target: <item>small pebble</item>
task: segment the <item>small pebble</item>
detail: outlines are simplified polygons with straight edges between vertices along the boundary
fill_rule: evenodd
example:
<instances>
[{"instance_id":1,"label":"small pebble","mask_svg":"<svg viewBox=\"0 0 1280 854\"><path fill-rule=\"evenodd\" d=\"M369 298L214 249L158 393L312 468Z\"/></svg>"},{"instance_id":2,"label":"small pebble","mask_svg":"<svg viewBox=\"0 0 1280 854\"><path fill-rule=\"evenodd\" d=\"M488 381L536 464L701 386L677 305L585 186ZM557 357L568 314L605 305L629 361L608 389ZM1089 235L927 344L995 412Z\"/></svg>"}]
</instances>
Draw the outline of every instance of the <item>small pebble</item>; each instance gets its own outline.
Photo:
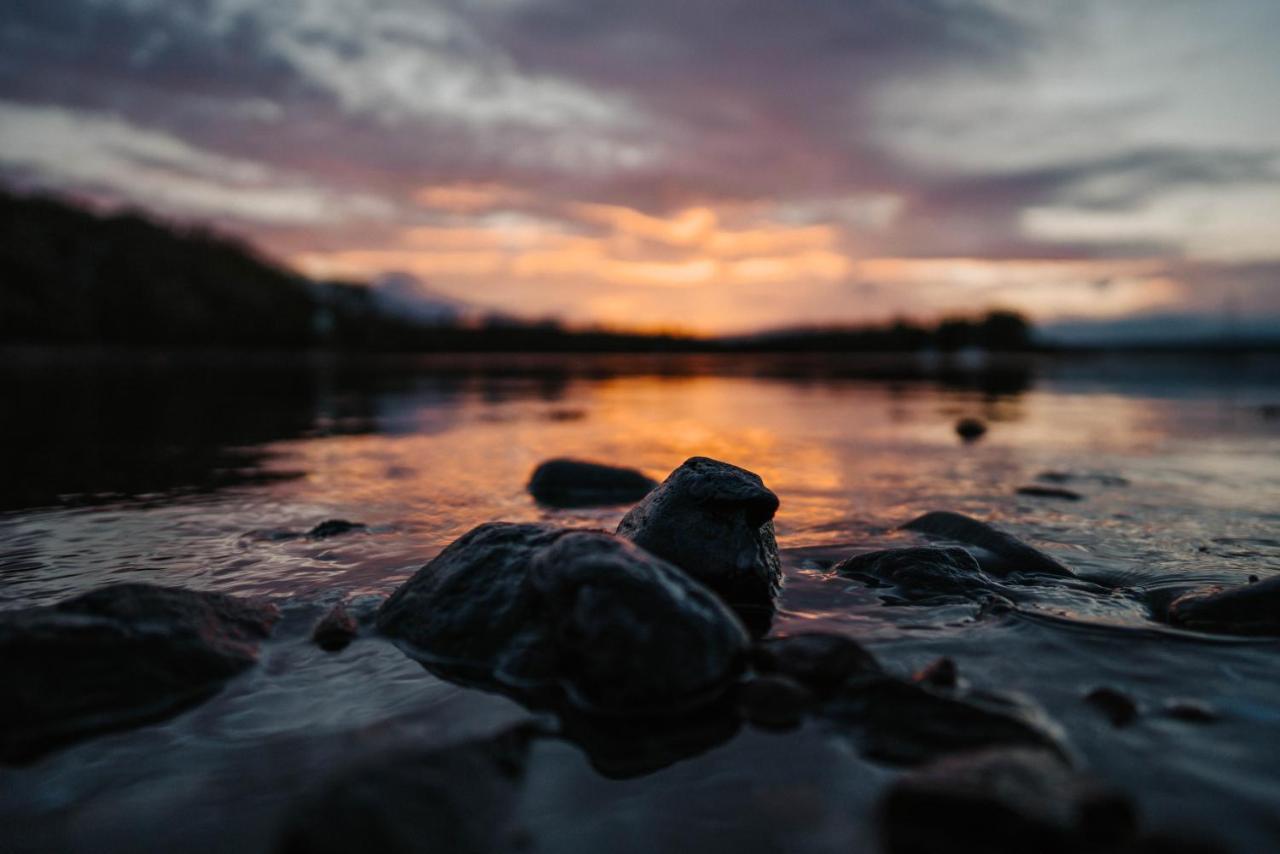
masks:
<instances>
[{"instance_id":1,"label":"small pebble","mask_svg":"<svg viewBox=\"0 0 1280 854\"><path fill-rule=\"evenodd\" d=\"M347 611L343 603L339 602L318 622L312 634L313 641L324 651L335 652L346 647L358 635L358 627L356 622Z\"/></svg>"},{"instance_id":2,"label":"small pebble","mask_svg":"<svg viewBox=\"0 0 1280 854\"><path fill-rule=\"evenodd\" d=\"M1092 689L1085 695L1084 700L1102 712L1116 728L1126 726L1138 718L1139 709L1135 701L1126 694L1114 688L1104 686Z\"/></svg>"},{"instance_id":3,"label":"small pebble","mask_svg":"<svg viewBox=\"0 0 1280 854\"><path fill-rule=\"evenodd\" d=\"M967 417L961 419L956 423L955 428L956 433L966 442L971 442L976 440L986 433L988 428L985 423L975 418Z\"/></svg>"}]
</instances>

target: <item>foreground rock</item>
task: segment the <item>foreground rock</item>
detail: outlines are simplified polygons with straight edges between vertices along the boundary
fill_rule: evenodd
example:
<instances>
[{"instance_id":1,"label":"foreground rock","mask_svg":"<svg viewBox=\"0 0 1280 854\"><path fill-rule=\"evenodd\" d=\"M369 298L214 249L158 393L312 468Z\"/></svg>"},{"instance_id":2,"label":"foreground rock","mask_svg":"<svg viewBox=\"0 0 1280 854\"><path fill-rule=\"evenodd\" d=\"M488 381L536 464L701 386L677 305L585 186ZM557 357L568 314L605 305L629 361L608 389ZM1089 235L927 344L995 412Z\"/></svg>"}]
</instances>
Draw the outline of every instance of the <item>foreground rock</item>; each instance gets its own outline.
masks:
<instances>
[{"instance_id":1,"label":"foreground rock","mask_svg":"<svg viewBox=\"0 0 1280 854\"><path fill-rule=\"evenodd\" d=\"M857 578L874 586L890 589L896 597L912 602L959 598L968 599L1003 591L1003 586L989 577L972 554L963 548L915 547L877 551L853 556L835 565L832 570L843 576Z\"/></svg>"},{"instance_id":2,"label":"foreground rock","mask_svg":"<svg viewBox=\"0 0 1280 854\"><path fill-rule=\"evenodd\" d=\"M997 576L1003 576L1015 572L1030 572L1074 578L1074 573L1060 562L1010 535L976 519L949 511L933 511L903 525L903 529L965 544L983 570Z\"/></svg>"},{"instance_id":3,"label":"foreground rock","mask_svg":"<svg viewBox=\"0 0 1280 854\"><path fill-rule=\"evenodd\" d=\"M1128 799L1072 771L1050 752L1028 749L979 751L946 757L906 775L891 786L880 808L881 834L887 851L893 854L946 851L1021 852L1048 852L1056 854L1113 850L1132 841L1136 827L1136 810Z\"/></svg>"},{"instance_id":4,"label":"foreground rock","mask_svg":"<svg viewBox=\"0 0 1280 854\"><path fill-rule=\"evenodd\" d=\"M849 681L838 696L826 705L822 712L848 729L855 736L865 756L890 763L914 765L952 753L995 747L1029 747L1047 750L1065 759L1069 753L1057 728L1042 710L1022 698L978 690L942 690L926 682L906 681L882 674Z\"/></svg>"},{"instance_id":5,"label":"foreground rock","mask_svg":"<svg viewBox=\"0 0 1280 854\"><path fill-rule=\"evenodd\" d=\"M1192 630L1243 635L1280 635L1280 574L1262 581L1230 588L1215 586L1188 593L1174 600L1168 607L1168 621L1173 625Z\"/></svg>"},{"instance_id":6,"label":"foreground rock","mask_svg":"<svg viewBox=\"0 0 1280 854\"><path fill-rule=\"evenodd\" d=\"M0 761L24 761L92 734L164 718L215 693L224 681L256 663L259 642L267 637L279 615L274 605L217 594L142 584L122 584L105 587L52 606L0 613L0 683L5 686L6 700L0 704Z\"/></svg>"},{"instance_id":7,"label":"foreground rock","mask_svg":"<svg viewBox=\"0 0 1280 854\"><path fill-rule=\"evenodd\" d=\"M769 608L780 590L782 572L772 521L780 503L776 495L765 487L759 476L736 466L703 457L692 457L670 474L667 479L624 517L616 532L650 552L670 562L722 596L730 605Z\"/></svg>"},{"instance_id":8,"label":"foreground rock","mask_svg":"<svg viewBox=\"0 0 1280 854\"><path fill-rule=\"evenodd\" d=\"M715 595L673 566L625 540L605 533L563 530L544 525L493 523L478 527L456 541L397 590L378 611L377 627L426 663L447 667L527 694L558 685L574 705L588 711L637 715L693 707L719 695L738 674L747 652L747 636L739 620Z\"/></svg>"},{"instance_id":9,"label":"foreground rock","mask_svg":"<svg viewBox=\"0 0 1280 854\"><path fill-rule=\"evenodd\" d=\"M637 470L557 457L542 463L534 470L527 489L538 502L555 507L581 507L585 506L627 504L639 501L658 484Z\"/></svg>"},{"instance_id":10,"label":"foreground rock","mask_svg":"<svg viewBox=\"0 0 1280 854\"><path fill-rule=\"evenodd\" d=\"M346 854L357 851L400 852L436 851L475 854L518 851L527 848L528 838L513 816L525 769L530 733L526 728L518 728L495 737L436 750L386 752L341 771L306 795L291 809L276 849L279 854Z\"/></svg>"}]
</instances>

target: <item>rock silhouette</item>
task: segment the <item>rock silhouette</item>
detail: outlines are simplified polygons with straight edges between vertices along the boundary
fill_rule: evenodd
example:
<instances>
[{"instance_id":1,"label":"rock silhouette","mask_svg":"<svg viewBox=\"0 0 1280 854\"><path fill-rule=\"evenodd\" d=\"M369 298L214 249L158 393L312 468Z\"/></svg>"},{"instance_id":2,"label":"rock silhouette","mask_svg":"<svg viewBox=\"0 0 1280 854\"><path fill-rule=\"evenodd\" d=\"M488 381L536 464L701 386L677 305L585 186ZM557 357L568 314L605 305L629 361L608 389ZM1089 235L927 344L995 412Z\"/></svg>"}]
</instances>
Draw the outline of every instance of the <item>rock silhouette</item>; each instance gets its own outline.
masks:
<instances>
[{"instance_id":1,"label":"rock silhouette","mask_svg":"<svg viewBox=\"0 0 1280 854\"><path fill-rule=\"evenodd\" d=\"M540 503L557 507L579 507L599 505L626 504L640 500L658 484L638 470L558 457L542 463L533 472L528 487L530 494Z\"/></svg>"}]
</instances>

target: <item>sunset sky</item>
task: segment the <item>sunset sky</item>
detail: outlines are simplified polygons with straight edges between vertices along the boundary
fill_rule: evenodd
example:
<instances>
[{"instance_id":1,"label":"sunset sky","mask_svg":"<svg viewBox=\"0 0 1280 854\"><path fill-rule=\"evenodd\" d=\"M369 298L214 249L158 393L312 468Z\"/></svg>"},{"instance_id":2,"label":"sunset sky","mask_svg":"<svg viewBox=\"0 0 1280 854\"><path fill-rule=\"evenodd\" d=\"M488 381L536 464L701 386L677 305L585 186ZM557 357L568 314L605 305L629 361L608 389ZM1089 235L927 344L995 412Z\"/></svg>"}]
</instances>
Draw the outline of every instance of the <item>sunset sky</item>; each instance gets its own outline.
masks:
<instances>
[{"instance_id":1,"label":"sunset sky","mask_svg":"<svg viewBox=\"0 0 1280 854\"><path fill-rule=\"evenodd\" d=\"M829 0L478 0L471 2L312 0L7 0L0 8L0 178L11 187L59 191L107 206L130 204L178 221L214 224L313 276L373 279L390 272L412 273L432 292L515 313L634 327L718 332L1011 307L1044 321L1172 315L1280 324L1280 4L1272 0Z\"/></svg>"}]
</instances>

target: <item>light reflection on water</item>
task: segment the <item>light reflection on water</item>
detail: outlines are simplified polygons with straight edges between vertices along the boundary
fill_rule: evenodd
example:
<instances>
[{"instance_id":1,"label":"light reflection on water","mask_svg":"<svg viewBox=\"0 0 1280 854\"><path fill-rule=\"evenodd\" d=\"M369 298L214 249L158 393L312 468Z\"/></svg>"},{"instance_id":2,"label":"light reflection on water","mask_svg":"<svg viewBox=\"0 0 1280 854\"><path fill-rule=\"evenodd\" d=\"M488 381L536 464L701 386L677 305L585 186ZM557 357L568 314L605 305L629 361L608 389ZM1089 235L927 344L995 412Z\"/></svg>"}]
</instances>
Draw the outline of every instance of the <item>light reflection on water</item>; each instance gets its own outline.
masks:
<instances>
[{"instance_id":1,"label":"light reflection on water","mask_svg":"<svg viewBox=\"0 0 1280 854\"><path fill-rule=\"evenodd\" d=\"M38 483L17 484L0 519L0 604L46 601L73 590L131 576L246 593L296 594L338 588L354 593L385 592L455 537L483 521L549 519L571 525L613 527L624 508L553 512L536 506L523 487L540 460L565 455L634 466L659 479L690 455L714 456L756 471L782 498L777 528L782 548L875 545L895 526L928 509L951 509L1001 521L1075 564L1166 569L1214 560L1214 573L1277 565L1274 509L1280 501L1280 424L1260 414L1272 391L1265 383L1234 389L1206 385L1150 396L1052 375L994 393L963 384L821 376L761 377L740 372L641 374L583 371L571 361L555 373L367 371L348 376L308 368L268 382L222 368L218 382L177 382L187 374L161 371L145 387L130 370L92 376L99 404L87 429L27 430L8 423L9 453L53 462L60 495L39 495ZM84 416L58 408L87 381L75 371L45 374L46 388L25 398L27 424ZM1080 503L1019 496L1014 491L1048 469L1082 475L1068 485L1086 495ZM365 522L371 531L324 541L280 540L271 533L299 531L331 516ZM992 425L985 439L966 446L953 434L954 421L965 414L981 417ZM130 395L170 396L130 412ZM57 468L56 459L71 457L70 467L91 454L87 472ZM1110 485L1105 477L1124 477L1129 486ZM11 506L25 499L45 507ZM28 464L28 481L42 473Z\"/></svg>"}]
</instances>

